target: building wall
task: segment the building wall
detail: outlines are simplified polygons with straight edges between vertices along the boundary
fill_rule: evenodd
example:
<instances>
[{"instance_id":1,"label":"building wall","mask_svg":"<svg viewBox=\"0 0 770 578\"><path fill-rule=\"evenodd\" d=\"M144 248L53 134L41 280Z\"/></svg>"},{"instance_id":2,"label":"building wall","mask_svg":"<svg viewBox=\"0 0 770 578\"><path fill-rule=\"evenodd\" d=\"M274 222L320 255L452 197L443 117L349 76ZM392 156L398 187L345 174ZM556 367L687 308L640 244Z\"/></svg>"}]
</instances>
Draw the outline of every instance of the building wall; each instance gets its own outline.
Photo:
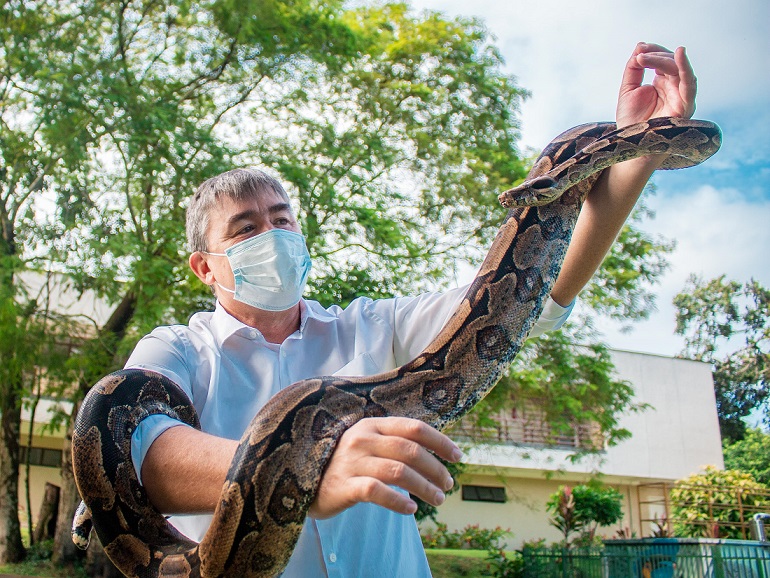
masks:
<instances>
[{"instance_id":1,"label":"building wall","mask_svg":"<svg viewBox=\"0 0 770 578\"><path fill-rule=\"evenodd\" d=\"M30 503L33 523L36 523L45 492L45 484L50 483L61 488L61 476L59 468L36 466L30 466ZM26 471L23 463L21 466L19 480L19 503L20 517L22 524L26 524L27 511L26 492Z\"/></svg>"},{"instance_id":2,"label":"building wall","mask_svg":"<svg viewBox=\"0 0 770 578\"><path fill-rule=\"evenodd\" d=\"M36 412L32 438L30 447L29 428L31 415L27 408L22 409L22 416L20 442L23 451L29 447L38 449L62 451L64 443L64 436L65 432L63 428L50 429L50 424L54 410L60 409L58 404L45 399L40 401ZM45 484L49 483L61 487L61 480L60 467L37 465L30 465L30 505L33 521L36 521L44 494ZM26 487L26 469L24 461L20 462L19 493L18 498L22 523L26 523L27 510ZM63 409L70 411L69 405Z\"/></svg>"},{"instance_id":3,"label":"building wall","mask_svg":"<svg viewBox=\"0 0 770 578\"><path fill-rule=\"evenodd\" d=\"M546 504L551 494L555 493L563 485L576 485L586 480L581 478L567 479L546 479L542 477L514 477L501 472L473 473L464 475L458 480L459 484L505 487L506 499L505 504L462 500L462 491L457 491L449 495L446 502L438 510L437 522L446 523L450 530L461 530L467 526L477 524L481 527L490 529L500 527L513 533L504 541L508 549L520 549L524 542L541 539L549 543L563 539L562 534L548 522L549 516L546 510ZM613 537L619 528L635 529L638 525L638 502L635 485L607 484L618 490L623 496L624 519L615 527L598 529L597 536ZM434 527L431 521L420 524L422 531L428 531Z\"/></svg>"},{"instance_id":4,"label":"building wall","mask_svg":"<svg viewBox=\"0 0 770 578\"><path fill-rule=\"evenodd\" d=\"M471 523L490 528L499 526L511 529L514 535L508 542L509 547L519 548L523 542L543 538L550 542L560 539L560 534L549 523L545 505L549 497L561 485L575 485L586 481L599 472L606 484L619 490L624 497L624 519L616 528L602 529L599 534L611 536L620 528L626 528L641 537L650 535L653 525L648 520L661 515L663 498L650 484L675 481L701 471L708 465L724 468L710 365L701 362L628 352L615 351L612 356L619 376L634 385L636 403L649 405L646 409L621 416L620 425L631 431L632 437L596 456L574 463L569 460L570 451L561 449L544 449L511 444L504 445L486 444L467 447L464 460L469 469L457 482L465 484L506 487L507 500L505 504L463 501L460 492L453 493L438 510L438 521L446 523L451 530L460 530Z\"/></svg>"},{"instance_id":5,"label":"building wall","mask_svg":"<svg viewBox=\"0 0 770 578\"><path fill-rule=\"evenodd\" d=\"M696 361L620 351L614 351L612 357L620 377L632 383L636 393L636 401L652 406L645 410L624 416L620 424L633 433L632 438L607 450L603 473L643 479L677 480L701 471L709 464L721 469L724 465L711 369L709 364Z\"/></svg>"}]
</instances>

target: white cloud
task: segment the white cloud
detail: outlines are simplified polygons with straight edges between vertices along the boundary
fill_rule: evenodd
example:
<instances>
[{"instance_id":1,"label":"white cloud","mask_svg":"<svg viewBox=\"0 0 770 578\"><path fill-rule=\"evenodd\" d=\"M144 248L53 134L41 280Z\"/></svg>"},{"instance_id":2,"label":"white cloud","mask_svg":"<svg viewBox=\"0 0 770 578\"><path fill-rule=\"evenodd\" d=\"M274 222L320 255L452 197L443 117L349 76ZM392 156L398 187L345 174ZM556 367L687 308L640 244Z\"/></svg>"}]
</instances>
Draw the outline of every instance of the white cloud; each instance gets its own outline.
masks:
<instances>
[{"instance_id":1,"label":"white cloud","mask_svg":"<svg viewBox=\"0 0 770 578\"><path fill-rule=\"evenodd\" d=\"M416 0L413 7L439 10L450 16L481 16L495 36L506 60L508 70L518 77L520 85L533 93L523 110L524 144L542 147L555 135L574 124L612 118L622 70L637 41L656 42L672 49L678 45L686 46L699 80L699 105L705 117L717 109L745 106L767 101L770 90L770 76L761 71L770 52L770 37L765 30L770 18L770 3L765 0L741 0L728 4L721 0L700 0L696 2L673 2L669 0L596 0L586 3L563 0L540 1L536 0L477 0L471 4L458 0Z\"/></svg>"},{"instance_id":2,"label":"white cloud","mask_svg":"<svg viewBox=\"0 0 770 578\"><path fill-rule=\"evenodd\" d=\"M680 352L684 344L682 339L674 335L675 311L672 302L673 297L682 290L689 275L696 274L707 280L721 275L742 282L753 278L770 287L770 270L767 252L770 245L770 200L754 203L745 200L736 189L718 190L708 185L674 197L659 195L651 199L650 205L656 212L656 218L643 226L646 231L677 240L677 247L670 257L671 267L656 289L659 310L647 321L635 324L631 333L621 334L619 325L609 322L600 323L599 327L605 334L610 345L617 348L637 350L668 355L674 355Z\"/></svg>"}]
</instances>

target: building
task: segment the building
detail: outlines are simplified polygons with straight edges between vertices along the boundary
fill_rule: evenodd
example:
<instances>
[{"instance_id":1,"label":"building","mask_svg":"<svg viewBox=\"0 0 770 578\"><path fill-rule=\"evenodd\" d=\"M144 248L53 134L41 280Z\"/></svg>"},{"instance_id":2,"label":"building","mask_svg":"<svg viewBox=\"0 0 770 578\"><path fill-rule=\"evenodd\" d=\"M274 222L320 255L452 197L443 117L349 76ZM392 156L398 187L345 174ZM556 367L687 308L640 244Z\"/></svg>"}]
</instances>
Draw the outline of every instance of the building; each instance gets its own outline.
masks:
<instances>
[{"instance_id":1,"label":"building","mask_svg":"<svg viewBox=\"0 0 770 578\"><path fill-rule=\"evenodd\" d=\"M590 431L576 432L574 439L562 439L558 447L544 448L536 427L518 415L502 416L503 439L493 444L473 444L467 449L464 461L468 467L458 481L462 490L449 495L438 511L437 520L448 525L450 530L460 530L471 523L484 528L510 528L514 535L508 539L508 547L519 548L523 542L544 538L549 543L563 538L549 523L545 506L548 499L562 485L577 485L600 473L602 482L619 490L624 497L624 519L619 526L641 537L649 536L654 527L654 520L666 514L666 486L712 465L720 469L724 467L711 370L710 365L696 361L622 351L612 351L612 358L620 378L629 381L634 387L637 403L648 404L647 409L623 416L620 425L631 432L631 438L577 463L569 461L582 436L591 435ZM611 537L617 529L602 528L599 533Z\"/></svg>"}]
</instances>

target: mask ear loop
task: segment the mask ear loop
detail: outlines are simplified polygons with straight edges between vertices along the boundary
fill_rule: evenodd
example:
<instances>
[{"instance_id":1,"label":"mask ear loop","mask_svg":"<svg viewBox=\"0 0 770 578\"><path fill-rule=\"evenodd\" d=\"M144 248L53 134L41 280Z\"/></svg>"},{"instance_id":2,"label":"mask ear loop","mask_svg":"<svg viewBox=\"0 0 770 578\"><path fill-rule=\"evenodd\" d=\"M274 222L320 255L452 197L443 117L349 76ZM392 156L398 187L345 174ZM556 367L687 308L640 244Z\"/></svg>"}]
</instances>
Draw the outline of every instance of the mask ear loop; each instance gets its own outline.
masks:
<instances>
[{"instance_id":1,"label":"mask ear loop","mask_svg":"<svg viewBox=\"0 0 770 578\"><path fill-rule=\"evenodd\" d=\"M215 282L217 286L221 289L234 295L235 294L235 290L228 289L217 282Z\"/></svg>"},{"instance_id":2,"label":"mask ear loop","mask_svg":"<svg viewBox=\"0 0 770 578\"><path fill-rule=\"evenodd\" d=\"M209 255L216 256L220 256L227 257L227 253L216 253L205 251L199 251L202 253ZM228 289L217 282L215 281L216 285L223 290L232 294L235 295L235 290Z\"/></svg>"}]
</instances>

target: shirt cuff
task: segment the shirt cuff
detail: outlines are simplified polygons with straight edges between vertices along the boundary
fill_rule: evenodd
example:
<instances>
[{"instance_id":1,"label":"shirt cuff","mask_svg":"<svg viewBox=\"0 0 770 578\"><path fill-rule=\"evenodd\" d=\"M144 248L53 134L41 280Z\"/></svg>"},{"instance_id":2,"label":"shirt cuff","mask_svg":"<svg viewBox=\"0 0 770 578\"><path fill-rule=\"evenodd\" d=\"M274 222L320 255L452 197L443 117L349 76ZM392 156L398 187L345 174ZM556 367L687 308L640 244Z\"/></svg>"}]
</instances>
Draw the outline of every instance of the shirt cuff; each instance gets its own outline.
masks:
<instances>
[{"instance_id":1,"label":"shirt cuff","mask_svg":"<svg viewBox=\"0 0 770 578\"><path fill-rule=\"evenodd\" d=\"M570 315L574 307L576 300L573 300L567 307L563 307L557 303L549 296L548 296L545 304L540 316L533 327L528 337L537 337L546 332L557 330L564 324Z\"/></svg>"},{"instance_id":2,"label":"shirt cuff","mask_svg":"<svg viewBox=\"0 0 770 578\"><path fill-rule=\"evenodd\" d=\"M131 458L139 482L141 485L141 466L148 451L153 442L166 430L180 425L190 427L189 425L163 414L155 414L147 417L140 422L132 435L131 442Z\"/></svg>"}]
</instances>

